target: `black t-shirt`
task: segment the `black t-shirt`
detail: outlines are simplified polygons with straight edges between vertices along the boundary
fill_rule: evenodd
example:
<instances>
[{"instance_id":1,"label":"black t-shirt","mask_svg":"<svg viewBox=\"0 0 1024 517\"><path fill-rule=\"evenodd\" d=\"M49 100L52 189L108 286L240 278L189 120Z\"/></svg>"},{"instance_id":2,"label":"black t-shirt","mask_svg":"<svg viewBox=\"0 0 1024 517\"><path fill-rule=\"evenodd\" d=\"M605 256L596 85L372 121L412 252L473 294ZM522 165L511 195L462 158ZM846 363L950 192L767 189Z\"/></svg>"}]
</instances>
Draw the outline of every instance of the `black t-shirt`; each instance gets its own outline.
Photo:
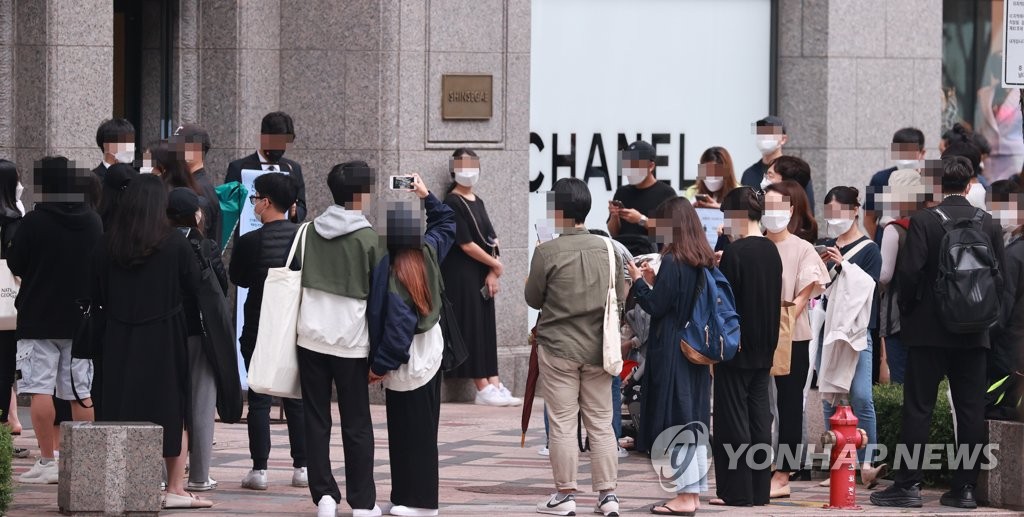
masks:
<instances>
[{"instance_id":1,"label":"black t-shirt","mask_svg":"<svg viewBox=\"0 0 1024 517\"><path fill-rule=\"evenodd\" d=\"M756 369L771 368L779 332L783 266L776 244L764 237L752 236L733 241L724 251L719 267L724 276L729 280L735 299L741 327L741 349L734 358L726 363L733 368Z\"/></svg>"},{"instance_id":2,"label":"black t-shirt","mask_svg":"<svg viewBox=\"0 0 1024 517\"><path fill-rule=\"evenodd\" d=\"M652 217L656 208L665 201L677 197L678 193L668 184L659 181L647 188L641 189L633 185L624 185L617 190L613 199L623 202L624 208L634 209L648 217ZM649 236L645 226L620 220L620 227L617 237L632 235Z\"/></svg>"}]
</instances>

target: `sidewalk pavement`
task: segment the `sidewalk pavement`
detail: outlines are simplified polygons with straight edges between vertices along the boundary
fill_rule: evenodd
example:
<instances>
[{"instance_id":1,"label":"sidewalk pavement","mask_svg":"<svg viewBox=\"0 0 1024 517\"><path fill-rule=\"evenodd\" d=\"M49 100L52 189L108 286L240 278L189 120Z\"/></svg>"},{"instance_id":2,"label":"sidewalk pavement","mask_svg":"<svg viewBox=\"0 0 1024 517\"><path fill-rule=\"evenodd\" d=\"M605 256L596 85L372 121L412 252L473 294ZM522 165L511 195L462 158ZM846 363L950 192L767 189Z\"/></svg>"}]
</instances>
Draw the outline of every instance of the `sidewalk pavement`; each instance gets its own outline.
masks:
<instances>
[{"instance_id":1,"label":"sidewalk pavement","mask_svg":"<svg viewBox=\"0 0 1024 517\"><path fill-rule=\"evenodd\" d=\"M497 408L450 403L442 405L439 435L441 515L491 516L535 516L534 506L554 491L548 460L536 452L544 444L542 404L538 399L525 448L520 448L520 408ZM291 472L286 426L280 422L272 424L273 448L269 464L270 490L259 492L241 489L239 483L250 467L246 425L217 424L211 476L219 482L219 488L199 495L215 502L213 509L161 512L167 516L236 516L247 515L288 516L315 516L316 509L307 489L289 487ZM939 490L925 490L923 509L885 509L869 505L867 490L858 489L858 501L864 510L853 512L823 511L822 506L828 499L828 489L819 487L816 482L795 482L791 498L760 508L730 508L710 506L707 502L714 494L713 468L710 493L704 495L699 515L831 515L844 514L870 516L890 515L995 516L1024 515L1019 512L983 508L968 512L938 505ZM620 459L618 493L623 514L649 515L650 507L671 497L662 491L648 457L632 452L628 458ZM57 515L57 486L16 484L14 501L8 517ZM390 485L385 407L377 404L372 406L376 443L375 475L379 504L387 509ZM589 462L586 453L581 454L579 484L582 491L577 497L579 515L591 514L596 496L590 490ZM331 453L336 476L344 494L343 468L340 429L335 423ZM34 436L28 427L15 441L17 446L35 449ZM34 459L14 459L15 477L29 469ZM344 500L339 507L339 515L352 515ZM26 413L23 424L30 423Z\"/></svg>"}]
</instances>

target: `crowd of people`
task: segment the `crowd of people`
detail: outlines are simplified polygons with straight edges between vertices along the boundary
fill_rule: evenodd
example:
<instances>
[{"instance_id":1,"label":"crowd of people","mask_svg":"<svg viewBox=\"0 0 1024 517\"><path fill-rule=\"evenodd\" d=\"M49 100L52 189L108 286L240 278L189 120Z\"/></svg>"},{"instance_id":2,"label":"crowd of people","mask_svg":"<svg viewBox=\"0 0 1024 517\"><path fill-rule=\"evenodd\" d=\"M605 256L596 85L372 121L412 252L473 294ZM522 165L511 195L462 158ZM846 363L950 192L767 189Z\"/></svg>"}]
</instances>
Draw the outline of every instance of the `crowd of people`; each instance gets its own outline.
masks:
<instances>
[{"instance_id":1,"label":"crowd of people","mask_svg":"<svg viewBox=\"0 0 1024 517\"><path fill-rule=\"evenodd\" d=\"M667 429L694 426L713 431L713 442L685 444L695 458L672 477L677 496L650 509L658 515L690 515L699 510L712 464L717 481L711 505L756 506L791 495L790 482L806 474L806 390L818 386L825 424L839 405L850 405L869 443L858 455L860 483L872 489L889 468L877 454L878 433L871 387L878 381L904 384L901 444L924 445L940 381L948 376L959 445L984 444L984 418L1019 418L1024 366L1024 189L1020 177L988 183L981 172L985 156L974 135L961 125L942 136L940 160L926 161L924 134L912 127L898 130L891 141L895 167L875 173L868 186L833 186L816 207L809 163L782 152L788 138L783 120L771 116L754 123L754 140L763 157L737 176L729 150L713 146L700 155L697 181L681 194L657 177L655 148L644 140L631 143L621 154L622 185L609 203L607 229L585 227L593 198L585 181L565 177L554 184L547 208L556 232L534 250L524 293L526 304L540 312L534 335L550 462L557 492L536 506L539 514L576 515L579 425L586 427L596 514L618 515L617 464L623 444L654 457ZM228 165L225 184L243 181L243 171L259 171L247 200L261 227L247 232L232 229L204 161L212 143L202 127L185 123L168 139L146 144L136 170L135 130L125 119L105 120L96 133L103 162L90 173L57 155L33 165L33 206L26 213L17 166L0 160L0 256L19 281L16 329L0 332L3 423L18 430L12 387L29 396L39 458L19 479L23 483L57 483L60 421L150 421L162 426L166 508L207 508L214 503L195 494L218 488L210 472L215 417L238 422L241 408L235 360L222 361L217 322L230 320L230 285L248 289L238 344L247 370L257 352L261 323L269 319L264 291L271 269L301 272L301 299L294 326L300 398L283 398L292 464L292 486L308 487L319 516L335 516L342 497L331 465L332 393L337 395L344 454L346 500L356 517L382 515L373 481L374 442L368 387L380 382L385 390L392 486L390 515L428 516L438 514L438 434L441 377L473 379L477 405L522 406L498 376L495 303L504 270L497 231L475 186L480 178L480 159L472 149L456 149L449 162L452 184L438 197L414 174L406 202L391 205L373 225L366 216L379 178L370 163L352 160L332 167L320 188L330 192L333 203L307 223L306 184L301 165L283 156L296 134L291 116L277 111L263 117L257 151ZM732 356L703 362L681 351L681 338L709 288L728 300L739 320L739 348ZM240 482L246 489L267 490L272 396L249 389L247 423L252 468ZM893 485L870 496L876 506L921 507L921 469L901 468ZM971 509L979 469L959 467L941 504ZM456 319L469 358L452 369L442 368L446 341L442 312ZM716 242L709 242L701 215L711 210L725 215ZM629 406L634 436L626 440L621 422L622 406ZM757 451L748 460L730 465L728 450ZM723 281L709 286L707 272L719 273ZM233 242L225 268L222 247Z\"/></svg>"}]
</instances>

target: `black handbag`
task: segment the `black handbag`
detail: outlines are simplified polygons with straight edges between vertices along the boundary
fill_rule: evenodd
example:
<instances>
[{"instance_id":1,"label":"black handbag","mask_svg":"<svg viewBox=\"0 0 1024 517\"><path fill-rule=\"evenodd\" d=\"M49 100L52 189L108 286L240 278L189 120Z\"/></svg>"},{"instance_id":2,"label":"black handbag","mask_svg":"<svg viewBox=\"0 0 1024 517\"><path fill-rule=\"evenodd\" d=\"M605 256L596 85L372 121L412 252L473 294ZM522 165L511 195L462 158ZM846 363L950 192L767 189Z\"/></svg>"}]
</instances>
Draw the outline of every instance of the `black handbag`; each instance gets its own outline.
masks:
<instances>
[{"instance_id":1,"label":"black handbag","mask_svg":"<svg viewBox=\"0 0 1024 517\"><path fill-rule=\"evenodd\" d=\"M442 308L440 316L440 323L444 341L444 348L441 363L441 369L445 372L450 372L462 364L468 358L468 351L459 328L457 319L451 302L447 299L446 294L442 291L441 298Z\"/></svg>"},{"instance_id":2,"label":"black handbag","mask_svg":"<svg viewBox=\"0 0 1024 517\"><path fill-rule=\"evenodd\" d=\"M211 264L211 257L218 252L212 240L203 240L196 250L201 265L201 281L196 297L203 326L202 345L204 353L211 366L214 375L217 393L216 402L217 413L223 423L236 423L240 421L243 407L242 392L238 373L237 354L235 347L235 331L228 302Z\"/></svg>"},{"instance_id":3,"label":"black handbag","mask_svg":"<svg viewBox=\"0 0 1024 517\"><path fill-rule=\"evenodd\" d=\"M105 315L101 306L93 304L91 300L75 300L83 314L72 340L72 347L71 354L73 359L88 360L95 360L99 359L105 325ZM78 404L84 408L91 408L95 405L86 405L77 392L72 370L72 377L71 382L73 394Z\"/></svg>"}]
</instances>

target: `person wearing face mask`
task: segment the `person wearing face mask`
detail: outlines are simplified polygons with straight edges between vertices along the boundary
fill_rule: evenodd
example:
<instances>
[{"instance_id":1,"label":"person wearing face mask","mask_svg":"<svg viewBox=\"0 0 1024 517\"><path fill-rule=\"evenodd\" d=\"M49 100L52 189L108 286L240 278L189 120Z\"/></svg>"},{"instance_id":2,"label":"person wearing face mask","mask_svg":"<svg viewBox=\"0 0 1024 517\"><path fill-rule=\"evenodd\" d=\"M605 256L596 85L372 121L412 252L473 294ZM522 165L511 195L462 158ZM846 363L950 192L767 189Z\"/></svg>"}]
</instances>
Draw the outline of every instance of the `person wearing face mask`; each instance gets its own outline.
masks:
<instances>
[{"instance_id":1,"label":"person wearing face mask","mask_svg":"<svg viewBox=\"0 0 1024 517\"><path fill-rule=\"evenodd\" d=\"M292 176L279 173L268 173L256 178L250 200L255 215L262 224L261 228L239 236L235 242L229 267L229 279L237 286L249 289L243 310L244 321L239 343L247 370L255 348L260 318L264 284L268 269L284 266L298 226L286 218L298 197L298 188ZM250 454L253 466L242 481L242 487L255 490L266 490L268 461L271 445L269 420L272 397L249 390L247 422ZM306 444L304 426L305 416L301 400L284 398L282 402L286 416L293 468L292 486L306 486L308 482Z\"/></svg>"},{"instance_id":2,"label":"person wearing face mask","mask_svg":"<svg viewBox=\"0 0 1024 517\"><path fill-rule=\"evenodd\" d=\"M102 181L102 194L100 203L97 211L102 220L105 231L109 228L118 209L122 198L129 184L139 173L129 165L119 163L110 167Z\"/></svg>"},{"instance_id":3,"label":"person wearing face mask","mask_svg":"<svg viewBox=\"0 0 1024 517\"><path fill-rule=\"evenodd\" d=\"M794 205L791 201L792 196L802 195L802 189L795 182L786 181L767 186L765 190L765 211L760 221L767 231L766 235L777 247L783 265L781 301L794 303L792 330L791 368L789 374L776 376L774 381L778 419L777 423L779 448L787 447L791 454L777 455L776 470L770 482L770 498L790 497L790 473L800 471L800 466L789 461L792 457L801 458L799 451L802 446L804 401L803 391L809 368L809 347L811 336L811 328L807 310L810 300L821 294L829 279L828 272L811 243L791 233L789 229L790 221L794 214Z\"/></svg>"},{"instance_id":4,"label":"person wearing face mask","mask_svg":"<svg viewBox=\"0 0 1024 517\"><path fill-rule=\"evenodd\" d=\"M293 177L298 189L297 201L288 214L288 218L295 223L305 220L307 213L305 186L301 165L297 162L283 157L288 146L294 142L296 134L291 116L284 112L279 111L269 113L263 117L261 124L260 139L260 147L255 153L233 161L229 164L224 183L241 182L241 170L261 170L265 172L283 172Z\"/></svg>"},{"instance_id":5,"label":"person wearing face mask","mask_svg":"<svg viewBox=\"0 0 1024 517\"><path fill-rule=\"evenodd\" d=\"M779 334L783 264L777 246L762 235L760 224L764 210L764 200L755 189L743 186L734 190L723 199L722 210L725 214L727 231L733 240L722 256L719 268L732 287L741 326L741 347L734 358L715 365L713 381L715 410L713 425L714 442L713 447L717 497L709 502L714 505L743 506L761 506L769 503L771 472L766 451L750 458L751 462L741 461L732 469L728 460L727 447L738 451L740 447L763 448L771 445L771 413L769 407L770 372Z\"/></svg>"},{"instance_id":6,"label":"person wearing face mask","mask_svg":"<svg viewBox=\"0 0 1024 517\"><path fill-rule=\"evenodd\" d=\"M608 232L616 240L624 244L634 256L655 252L657 248L648 233L646 223L657 207L667 200L678 196L677 192L669 185L657 180L655 173L656 150L652 145L641 140L631 143L622 153L620 164L623 176L629 184L618 188L609 204Z\"/></svg>"},{"instance_id":7,"label":"person wearing face mask","mask_svg":"<svg viewBox=\"0 0 1024 517\"><path fill-rule=\"evenodd\" d=\"M813 216L814 199L813 188L811 182L811 172L810 165L801 158L793 156L780 156L771 162L760 184L760 189L764 190L767 185L790 179L800 185L804 190L804 196L808 202L809 213Z\"/></svg>"},{"instance_id":8,"label":"person wearing face mask","mask_svg":"<svg viewBox=\"0 0 1024 517\"><path fill-rule=\"evenodd\" d=\"M1013 420L1024 420L1024 409L1018 405L1024 393L1024 314L1024 224L1024 190L1017 183L1006 180L993 182L990 192L991 198L989 204L993 209L993 218L999 221L1003 231L1005 246L1003 268L1004 287L1001 299L1003 316L990 333L991 347L988 355L987 374L989 385L985 415L986 419Z\"/></svg>"},{"instance_id":9,"label":"person wearing face mask","mask_svg":"<svg viewBox=\"0 0 1024 517\"><path fill-rule=\"evenodd\" d=\"M901 169L912 170L917 170L923 167L925 155L925 136L921 130L911 127L904 127L895 132L892 138L891 149L891 154L894 166L874 173L871 177L865 198L864 213L864 227L866 234L880 244L882 237L881 229L888 221L883 221L883 215L876 205L876 197L882 193L882 189L889 185L889 179L894 172Z\"/></svg>"},{"instance_id":10,"label":"person wearing face mask","mask_svg":"<svg viewBox=\"0 0 1024 517\"><path fill-rule=\"evenodd\" d=\"M122 118L104 120L98 128L96 136L96 143L102 153L102 162L91 171L101 180L110 166L116 163L132 164L135 159L135 128L130 122Z\"/></svg>"},{"instance_id":11,"label":"person wearing face mask","mask_svg":"<svg viewBox=\"0 0 1024 517\"><path fill-rule=\"evenodd\" d=\"M858 189L840 185L830 190L825 199L826 237L818 243L826 248L820 255L836 282L840 275L847 275L846 286L836 285L829 292L830 298L824 301L827 314L826 321L818 348L816 368L819 372L819 383L822 389L824 422L827 427L838 403L838 393L828 390L828 381L833 376L822 369L822 364L827 364L828 372L842 370L844 376L853 376L848 392L849 402L859 421L858 427L867 432L867 449L858 449L862 485L872 489L886 472L887 466L873 467L871 456L877 443L876 421L872 395L873 349L873 332L877 327L877 316L875 292L883 260L878 245L860 231L858 223L860 206ZM834 340L833 336L865 336L866 341L845 345L838 342L828 347L822 346L825 339ZM864 299L845 296L839 287L864 286L856 291L867 293ZM854 265L867 275L851 273L849 265ZM836 361L826 361L823 356L835 357ZM842 265L847 265L847 270L843 272Z\"/></svg>"},{"instance_id":12,"label":"person wearing face mask","mask_svg":"<svg viewBox=\"0 0 1024 517\"><path fill-rule=\"evenodd\" d=\"M197 192L201 197L201 204L203 212L203 234L216 243L220 243L222 239L222 218L219 200L210 176L205 169L205 157L212 145L208 132L200 126L195 124L184 124L177 128L172 138L183 151L186 170L192 175L197 188Z\"/></svg>"},{"instance_id":13,"label":"person wearing face mask","mask_svg":"<svg viewBox=\"0 0 1024 517\"><path fill-rule=\"evenodd\" d=\"M770 183L779 181L779 179L767 181L769 168L771 164L783 155L782 147L788 142L788 137L783 120L775 116L769 116L757 121L754 125L756 145L762 157L743 172L740 182L743 185L762 190ZM807 169L806 178L798 178L798 182L804 187L811 206L813 207L813 186L810 176L809 166Z\"/></svg>"},{"instance_id":14,"label":"person wearing face mask","mask_svg":"<svg viewBox=\"0 0 1024 517\"><path fill-rule=\"evenodd\" d=\"M718 209L723 199L738 185L735 178L732 159L727 150L722 147L710 147L702 153L698 167L698 178L694 185L688 188L683 194L697 208L707 208Z\"/></svg>"},{"instance_id":15,"label":"person wearing face mask","mask_svg":"<svg viewBox=\"0 0 1024 517\"><path fill-rule=\"evenodd\" d=\"M446 377L473 379L477 391L473 402L479 405L500 406L522 405L522 400L513 396L500 380L498 370L495 305L494 298L500 290L499 280L504 270L500 255L499 242L482 198L475 190L480 174L480 159L472 149L460 148L454 151L449 163L453 183L443 202L455 212L456 230L456 244L441 265L448 296L452 303L468 352L467 359Z\"/></svg>"},{"instance_id":16,"label":"person wearing face mask","mask_svg":"<svg viewBox=\"0 0 1024 517\"><path fill-rule=\"evenodd\" d=\"M21 434L22 427L17 415L17 402L13 392L16 376L17 339L15 330L0 331L0 425L7 425L13 434ZM5 159L0 159L0 259L4 259L24 214L23 208L19 208L19 174L14 163ZM26 456L18 457L27 457L28 450L21 449Z\"/></svg>"}]
</instances>

